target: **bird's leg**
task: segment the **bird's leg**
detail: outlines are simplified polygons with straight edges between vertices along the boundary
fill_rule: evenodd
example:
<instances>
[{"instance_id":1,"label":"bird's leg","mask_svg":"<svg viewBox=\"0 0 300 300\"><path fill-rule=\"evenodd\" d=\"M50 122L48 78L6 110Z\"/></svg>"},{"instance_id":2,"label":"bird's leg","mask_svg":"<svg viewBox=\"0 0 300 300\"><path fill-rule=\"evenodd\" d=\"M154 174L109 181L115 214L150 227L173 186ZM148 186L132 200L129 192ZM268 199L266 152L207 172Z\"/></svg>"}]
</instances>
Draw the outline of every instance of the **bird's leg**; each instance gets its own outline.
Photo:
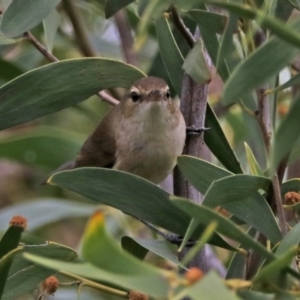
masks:
<instances>
[{"instance_id":1,"label":"bird's leg","mask_svg":"<svg viewBox=\"0 0 300 300\"><path fill-rule=\"evenodd\" d=\"M172 244L174 244L180 246L183 240L183 239L184 238L177 234L168 234L161 231L156 227L150 223L141 219L137 218L140 221L148 227L154 231L166 240ZM191 247L195 245L196 243L197 242L193 240L189 240L186 245L187 247Z\"/></svg>"}]
</instances>

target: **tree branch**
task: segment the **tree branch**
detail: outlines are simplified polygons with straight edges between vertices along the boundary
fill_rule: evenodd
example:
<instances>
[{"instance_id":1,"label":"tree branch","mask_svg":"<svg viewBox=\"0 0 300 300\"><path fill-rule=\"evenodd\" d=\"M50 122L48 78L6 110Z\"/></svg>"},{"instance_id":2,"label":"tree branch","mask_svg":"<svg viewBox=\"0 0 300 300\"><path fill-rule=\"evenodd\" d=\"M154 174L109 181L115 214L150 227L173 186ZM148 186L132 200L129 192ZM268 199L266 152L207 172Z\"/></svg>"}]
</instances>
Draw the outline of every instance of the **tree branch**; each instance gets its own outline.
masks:
<instances>
[{"instance_id":1,"label":"tree branch","mask_svg":"<svg viewBox=\"0 0 300 300\"><path fill-rule=\"evenodd\" d=\"M104 101L112 105L113 106L115 106L119 104L119 100L116 99L104 91L100 91L97 95L98 96Z\"/></svg>"},{"instance_id":2,"label":"tree branch","mask_svg":"<svg viewBox=\"0 0 300 300\"><path fill-rule=\"evenodd\" d=\"M29 31L27 33L26 31L23 35L26 39L28 41L45 57L51 62L58 62L59 60L52 54L40 43L39 42Z\"/></svg>"},{"instance_id":3,"label":"tree branch","mask_svg":"<svg viewBox=\"0 0 300 300\"><path fill-rule=\"evenodd\" d=\"M74 29L75 34L76 42L79 48L83 55L89 57L93 57L97 56L97 53L92 46L89 40L84 23L82 19L79 11L75 1L73 0L63 0L62 2L65 10L70 19Z\"/></svg>"},{"instance_id":4,"label":"tree branch","mask_svg":"<svg viewBox=\"0 0 300 300\"><path fill-rule=\"evenodd\" d=\"M187 127L204 128L204 124L206 111L208 88L208 84L196 84L188 74L185 74L183 79L181 99L180 107L186 122ZM197 204L201 204L201 195L188 181L184 179L177 167L174 172L174 194L183 197L190 199L193 202ZM186 142L183 153L200 158L203 141L203 132L198 135L187 135ZM208 272L207 260L205 246L194 258L190 263L188 267L199 267L204 273ZM183 23L179 16L176 15L175 25L181 33L188 31L186 30L182 31L182 28L187 28L181 24ZM186 255L189 250L190 249L186 248L178 255L180 260ZM199 30L197 30L192 43L192 39L189 39L190 45L194 44L195 39L200 36ZM210 59L206 52L206 58L208 65L212 65ZM179 18L181 21L177 22Z\"/></svg>"},{"instance_id":5,"label":"tree branch","mask_svg":"<svg viewBox=\"0 0 300 300\"><path fill-rule=\"evenodd\" d=\"M41 54L51 62L58 62L59 60L46 49L30 32L26 32L25 31L24 36ZM104 91L100 91L97 95L98 96L103 100L108 103L114 106L118 104L120 102L119 101Z\"/></svg>"},{"instance_id":6,"label":"tree branch","mask_svg":"<svg viewBox=\"0 0 300 300\"><path fill-rule=\"evenodd\" d=\"M287 229L285 217L285 213L282 206L283 202L282 201L280 185L277 174L275 174L272 179L272 183L274 194L274 199L276 204L279 222L279 226L281 230L282 235L285 236L287 233Z\"/></svg>"},{"instance_id":7,"label":"tree branch","mask_svg":"<svg viewBox=\"0 0 300 300\"><path fill-rule=\"evenodd\" d=\"M134 42L130 27L128 23L127 17L124 11L120 9L114 16L115 22L118 29L121 45L125 59L126 62L132 65L137 66L138 64L137 57L134 51L134 47L133 46Z\"/></svg>"},{"instance_id":8,"label":"tree branch","mask_svg":"<svg viewBox=\"0 0 300 300\"><path fill-rule=\"evenodd\" d=\"M185 25L179 14L174 6L172 6L171 9L171 14L172 20L178 30L182 35L185 39L190 47L192 48L195 42L195 38L194 37L191 33L190 31Z\"/></svg>"}]
</instances>

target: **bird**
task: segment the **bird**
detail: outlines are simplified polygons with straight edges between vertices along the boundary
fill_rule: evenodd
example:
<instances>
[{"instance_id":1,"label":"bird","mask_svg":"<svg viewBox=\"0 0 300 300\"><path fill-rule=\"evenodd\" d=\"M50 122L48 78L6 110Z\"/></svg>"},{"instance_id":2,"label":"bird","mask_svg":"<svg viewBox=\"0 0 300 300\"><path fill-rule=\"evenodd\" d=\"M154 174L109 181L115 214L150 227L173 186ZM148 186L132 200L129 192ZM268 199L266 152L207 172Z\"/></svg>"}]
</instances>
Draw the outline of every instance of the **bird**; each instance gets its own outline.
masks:
<instances>
[{"instance_id":1,"label":"bird","mask_svg":"<svg viewBox=\"0 0 300 300\"><path fill-rule=\"evenodd\" d=\"M182 153L186 136L186 127L184 118L177 104L171 97L168 85L164 80L156 77L143 77L133 82L131 86L125 93L118 105L114 106L106 116L101 121L94 131L87 139L83 145L74 161L68 162L57 170L68 170L83 167L97 167L110 168L131 173L150 181L155 184L161 183L172 171L176 164L177 158Z\"/></svg>"}]
</instances>

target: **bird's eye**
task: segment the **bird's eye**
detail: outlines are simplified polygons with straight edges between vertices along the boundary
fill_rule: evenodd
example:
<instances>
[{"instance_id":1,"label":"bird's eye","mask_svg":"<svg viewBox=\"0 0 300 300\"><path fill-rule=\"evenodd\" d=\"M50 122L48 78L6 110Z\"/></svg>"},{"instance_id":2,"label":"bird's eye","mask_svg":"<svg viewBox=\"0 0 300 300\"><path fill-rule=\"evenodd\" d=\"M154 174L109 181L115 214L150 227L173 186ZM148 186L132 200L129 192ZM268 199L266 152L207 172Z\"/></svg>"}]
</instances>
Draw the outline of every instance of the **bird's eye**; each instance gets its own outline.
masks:
<instances>
[{"instance_id":1,"label":"bird's eye","mask_svg":"<svg viewBox=\"0 0 300 300\"><path fill-rule=\"evenodd\" d=\"M170 97L170 91L167 91L166 94L166 98L169 99Z\"/></svg>"},{"instance_id":2,"label":"bird's eye","mask_svg":"<svg viewBox=\"0 0 300 300\"><path fill-rule=\"evenodd\" d=\"M139 96L136 92L131 92L131 98L133 102L137 102L140 98L140 94Z\"/></svg>"}]
</instances>

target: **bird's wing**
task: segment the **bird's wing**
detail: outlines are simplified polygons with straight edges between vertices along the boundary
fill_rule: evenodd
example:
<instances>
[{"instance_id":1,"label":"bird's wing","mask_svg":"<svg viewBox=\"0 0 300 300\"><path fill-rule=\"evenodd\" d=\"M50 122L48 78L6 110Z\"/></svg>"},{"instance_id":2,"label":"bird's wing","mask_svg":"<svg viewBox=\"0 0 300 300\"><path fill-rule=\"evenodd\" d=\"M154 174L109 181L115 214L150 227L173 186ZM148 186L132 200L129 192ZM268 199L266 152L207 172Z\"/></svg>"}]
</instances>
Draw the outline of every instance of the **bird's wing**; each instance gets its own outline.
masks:
<instances>
[{"instance_id":1,"label":"bird's wing","mask_svg":"<svg viewBox=\"0 0 300 300\"><path fill-rule=\"evenodd\" d=\"M101 167L110 168L114 166L115 160L116 146L115 144L114 129L108 125L113 126L113 123L108 120L112 116L109 113L102 121L98 126L91 136L87 139L80 151L74 163L73 168L83 167L88 166Z\"/></svg>"}]
</instances>

